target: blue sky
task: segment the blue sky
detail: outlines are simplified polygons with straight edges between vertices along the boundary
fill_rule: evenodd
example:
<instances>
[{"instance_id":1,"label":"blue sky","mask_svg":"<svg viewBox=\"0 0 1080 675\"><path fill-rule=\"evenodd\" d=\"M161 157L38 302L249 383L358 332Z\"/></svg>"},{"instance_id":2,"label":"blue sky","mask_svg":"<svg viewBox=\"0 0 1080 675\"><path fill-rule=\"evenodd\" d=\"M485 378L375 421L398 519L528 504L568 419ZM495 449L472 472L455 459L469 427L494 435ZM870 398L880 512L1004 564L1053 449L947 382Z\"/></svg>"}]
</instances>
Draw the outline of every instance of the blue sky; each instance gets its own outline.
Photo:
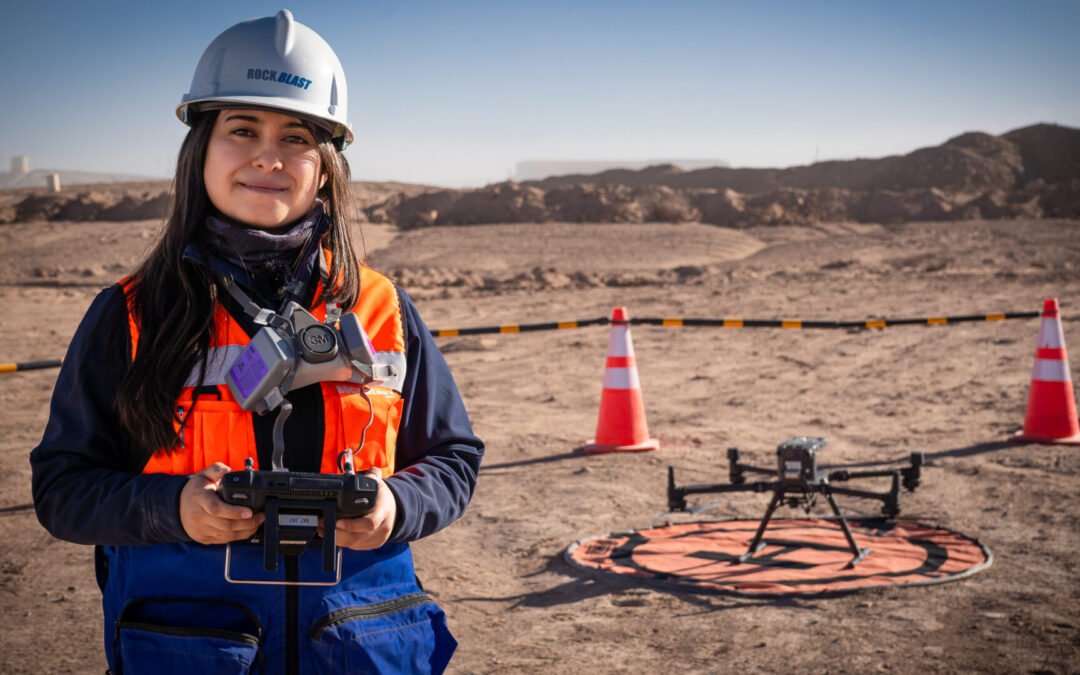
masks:
<instances>
[{"instance_id":1,"label":"blue sky","mask_svg":"<svg viewBox=\"0 0 1080 675\"><path fill-rule=\"evenodd\" d=\"M14 154L29 154L32 167L170 176L184 128L173 114L203 50L218 33L240 20L273 14L284 6L329 41L343 62L349 85L349 116L358 140L347 152L356 179L420 182L450 186L474 186L507 179L518 160L641 160L659 158L716 158L735 166L789 166L827 159L886 156L936 144L967 130L997 133L1042 121L1080 127L1080 2L874 2L648 2L624 1L472 2L278 2L186 0L178 3L25 0L7 3L0 39L5 75L0 122L0 170Z\"/></svg>"}]
</instances>

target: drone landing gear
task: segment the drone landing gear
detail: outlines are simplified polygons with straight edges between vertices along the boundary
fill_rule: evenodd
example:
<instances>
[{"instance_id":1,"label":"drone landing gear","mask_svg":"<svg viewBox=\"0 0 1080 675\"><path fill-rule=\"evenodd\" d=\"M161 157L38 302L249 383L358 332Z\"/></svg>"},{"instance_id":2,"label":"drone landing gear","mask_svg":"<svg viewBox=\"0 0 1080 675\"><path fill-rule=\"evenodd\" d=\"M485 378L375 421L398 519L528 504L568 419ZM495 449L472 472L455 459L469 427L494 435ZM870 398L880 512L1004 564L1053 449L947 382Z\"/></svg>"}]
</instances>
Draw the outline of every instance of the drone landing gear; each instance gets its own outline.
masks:
<instances>
[{"instance_id":1,"label":"drone landing gear","mask_svg":"<svg viewBox=\"0 0 1080 675\"><path fill-rule=\"evenodd\" d=\"M825 496L840 525L853 557L845 567L848 569L852 568L864 559L872 551L870 547L859 549L846 519L843 515L831 493L825 491ZM766 528L774 512L783 499L781 491L777 490L774 494L759 525L754 537L749 546L747 552L738 557L739 563L745 563L766 547L762 539Z\"/></svg>"}]
</instances>

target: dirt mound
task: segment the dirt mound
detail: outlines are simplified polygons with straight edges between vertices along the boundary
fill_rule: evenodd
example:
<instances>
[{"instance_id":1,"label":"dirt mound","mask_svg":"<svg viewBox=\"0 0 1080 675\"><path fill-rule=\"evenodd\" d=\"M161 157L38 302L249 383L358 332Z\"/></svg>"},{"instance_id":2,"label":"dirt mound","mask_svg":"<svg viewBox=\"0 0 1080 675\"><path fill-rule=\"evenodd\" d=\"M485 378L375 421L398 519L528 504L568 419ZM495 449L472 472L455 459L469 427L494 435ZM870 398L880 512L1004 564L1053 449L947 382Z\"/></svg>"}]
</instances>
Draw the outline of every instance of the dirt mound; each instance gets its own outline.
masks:
<instances>
[{"instance_id":1,"label":"dirt mound","mask_svg":"<svg viewBox=\"0 0 1080 675\"><path fill-rule=\"evenodd\" d=\"M829 222L890 223L968 219L1035 218L1045 217L1080 218L1079 178L1070 182L1050 184L1036 180L1018 189L995 188L973 193L951 192L933 187L865 190L781 188L758 194L744 194L728 188L680 190L663 186L640 186L583 184L556 188L545 193L537 188L509 183L471 191L444 190L409 199L396 197L367 211L371 221L397 223L405 229L435 226L558 221L603 223L698 222L731 227L749 227L755 225L809 225Z\"/></svg>"},{"instance_id":2,"label":"dirt mound","mask_svg":"<svg viewBox=\"0 0 1080 675\"><path fill-rule=\"evenodd\" d=\"M1080 178L1073 179L1055 184L1040 191L1039 201L1045 217L1068 218L1080 218Z\"/></svg>"},{"instance_id":3,"label":"dirt mound","mask_svg":"<svg viewBox=\"0 0 1080 675\"><path fill-rule=\"evenodd\" d=\"M1022 172L1023 164L1021 153L1016 143L1004 136L994 136L980 132L969 132L946 141L944 145L965 149L991 159L1004 163L1017 173Z\"/></svg>"},{"instance_id":4,"label":"dirt mound","mask_svg":"<svg viewBox=\"0 0 1080 675\"><path fill-rule=\"evenodd\" d=\"M171 202L170 195L166 193L144 193L140 195L125 195L114 205L104 210L102 215L104 220L117 221L143 220L158 218L164 219Z\"/></svg>"},{"instance_id":5,"label":"dirt mound","mask_svg":"<svg viewBox=\"0 0 1080 675\"><path fill-rule=\"evenodd\" d=\"M368 218L374 222L394 222L406 229L440 225L464 225L488 223L556 222L603 222L612 223L657 222L702 222L702 212L692 204L694 195L664 186L652 185L643 186L578 184L545 191L538 188L507 182L476 190L441 190L407 198L397 195L366 210Z\"/></svg>"},{"instance_id":6,"label":"dirt mound","mask_svg":"<svg viewBox=\"0 0 1080 675\"><path fill-rule=\"evenodd\" d=\"M968 193L1010 188L1015 182L1015 174L1007 164L968 149L945 145L936 147L920 149L905 155L880 160L872 171L864 173L860 181L853 181L851 188L869 190L878 189L897 190L938 188L955 192Z\"/></svg>"},{"instance_id":7,"label":"dirt mound","mask_svg":"<svg viewBox=\"0 0 1080 675\"><path fill-rule=\"evenodd\" d=\"M549 209L549 219L573 222L699 222L702 214L692 205L690 195L662 185L646 185L635 187L623 185L611 185L601 186L586 184L555 189L546 194L545 203Z\"/></svg>"},{"instance_id":8,"label":"dirt mound","mask_svg":"<svg viewBox=\"0 0 1080 675\"><path fill-rule=\"evenodd\" d=\"M739 193L731 189L722 190L702 190L695 193L693 202L696 208L700 210L703 222L718 224L729 224L733 226L745 225L748 221L745 217L746 205L744 197Z\"/></svg>"},{"instance_id":9,"label":"dirt mound","mask_svg":"<svg viewBox=\"0 0 1080 675\"><path fill-rule=\"evenodd\" d=\"M62 220L71 221L120 221L143 220L163 217L169 204L169 194L165 191L148 191L129 193L118 191L87 191L74 194L60 193L30 194L14 205L12 221Z\"/></svg>"},{"instance_id":10,"label":"dirt mound","mask_svg":"<svg viewBox=\"0 0 1080 675\"><path fill-rule=\"evenodd\" d=\"M1002 137L1016 144L1021 155L1023 168L1021 179L1025 181L1041 179L1049 183L1067 181L1080 177L1080 130L1057 125L1038 124L1006 133Z\"/></svg>"},{"instance_id":11,"label":"dirt mound","mask_svg":"<svg viewBox=\"0 0 1080 675\"><path fill-rule=\"evenodd\" d=\"M165 218L171 201L169 181L151 181L135 183L108 183L80 186L78 190L69 189L54 194L43 188L23 188L0 191L0 223L61 220L80 221L129 221ZM374 205L383 205L384 210L389 200L402 201L437 189L429 186L392 182L355 182L351 185L359 207L369 209ZM376 213L373 217L374 222L388 222Z\"/></svg>"},{"instance_id":12,"label":"dirt mound","mask_svg":"<svg viewBox=\"0 0 1080 675\"><path fill-rule=\"evenodd\" d=\"M645 217L645 206L634 202L632 195L635 188L625 185L604 185L582 184L553 189L546 195L545 202L550 211L564 215L557 219L575 222L611 222L616 223L639 222Z\"/></svg>"},{"instance_id":13,"label":"dirt mound","mask_svg":"<svg viewBox=\"0 0 1080 675\"><path fill-rule=\"evenodd\" d=\"M846 203L850 198L850 194L840 190L808 190L784 188L773 192L751 198L746 203L750 222L768 225L785 224L808 224L824 220L848 220Z\"/></svg>"}]
</instances>

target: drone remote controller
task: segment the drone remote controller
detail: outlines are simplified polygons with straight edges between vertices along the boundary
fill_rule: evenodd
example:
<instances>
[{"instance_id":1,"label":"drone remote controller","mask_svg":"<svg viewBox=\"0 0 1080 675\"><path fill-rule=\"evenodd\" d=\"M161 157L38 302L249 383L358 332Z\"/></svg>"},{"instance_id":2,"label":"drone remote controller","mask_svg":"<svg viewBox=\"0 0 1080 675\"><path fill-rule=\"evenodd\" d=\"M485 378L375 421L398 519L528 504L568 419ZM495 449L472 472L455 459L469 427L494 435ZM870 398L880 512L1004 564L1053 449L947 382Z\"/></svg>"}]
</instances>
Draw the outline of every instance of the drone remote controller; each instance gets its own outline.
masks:
<instances>
[{"instance_id":1,"label":"drone remote controller","mask_svg":"<svg viewBox=\"0 0 1080 675\"><path fill-rule=\"evenodd\" d=\"M368 514L376 504L379 486L375 479L352 472L350 456L345 474L328 474L282 471L256 471L251 457L245 460L245 470L229 472L221 479L218 494L227 503L251 508L253 512L263 512L265 516L264 526L246 543L263 545L265 571L277 570L279 554L298 556L317 538L320 517L323 521L322 553L323 572L337 574L337 581L324 583L330 586L341 579L340 554L336 548L336 522L338 518L356 518ZM226 553L225 579L237 583L281 583L287 585L294 582L265 582L246 579L232 579L230 570L231 544Z\"/></svg>"},{"instance_id":2,"label":"drone remote controller","mask_svg":"<svg viewBox=\"0 0 1080 675\"><path fill-rule=\"evenodd\" d=\"M227 473L223 478L218 492L227 503L250 507L254 513L264 511L268 497L282 500L282 506L292 509L308 508L321 512L325 502L332 502L336 507L336 517L341 518L354 518L366 515L374 506L378 490L378 483L370 477L356 474L325 474L283 471L257 471L250 468L244 470Z\"/></svg>"}]
</instances>

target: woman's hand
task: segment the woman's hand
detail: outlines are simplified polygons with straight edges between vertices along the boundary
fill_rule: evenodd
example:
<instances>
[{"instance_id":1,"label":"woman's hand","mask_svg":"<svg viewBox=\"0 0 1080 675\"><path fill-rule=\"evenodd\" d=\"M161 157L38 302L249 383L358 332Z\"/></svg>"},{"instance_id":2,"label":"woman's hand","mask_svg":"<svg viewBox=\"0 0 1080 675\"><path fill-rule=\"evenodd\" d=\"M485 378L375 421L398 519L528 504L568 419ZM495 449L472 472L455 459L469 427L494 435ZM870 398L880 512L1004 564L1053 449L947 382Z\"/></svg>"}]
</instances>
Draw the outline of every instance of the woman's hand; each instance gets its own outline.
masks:
<instances>
[{"instance_id":1,"label":"woman's hand","mask_svg":"<svg viewBox=\"0 0 1080 675\"><path fill-rule=\"evenodd\" d=\"M395 497L383 480L379 469L373 467L364 474L378 482L378 491L374 508L366 515L360 518L340 519L336 520L336 545L355 550L369 550L378 548L386 542L390 535L396 518L397 506Z\"/></svg>"},{"instance_id":2,"label":"woman's hand","mask_svg":"<svg viewBox=\"0 0 1080 675\"><path fill-rule=\"evenodd\" d=\"M189 537L200 544L222 544L241 539L245 539L253 535L264 520L263 513L253 514L250 508L228 504L216 494L221 478L232 469L219 461L198 473L192 475L181 491L180 500L180 515L182 524Z\"/></svg>"}]
</instances>

